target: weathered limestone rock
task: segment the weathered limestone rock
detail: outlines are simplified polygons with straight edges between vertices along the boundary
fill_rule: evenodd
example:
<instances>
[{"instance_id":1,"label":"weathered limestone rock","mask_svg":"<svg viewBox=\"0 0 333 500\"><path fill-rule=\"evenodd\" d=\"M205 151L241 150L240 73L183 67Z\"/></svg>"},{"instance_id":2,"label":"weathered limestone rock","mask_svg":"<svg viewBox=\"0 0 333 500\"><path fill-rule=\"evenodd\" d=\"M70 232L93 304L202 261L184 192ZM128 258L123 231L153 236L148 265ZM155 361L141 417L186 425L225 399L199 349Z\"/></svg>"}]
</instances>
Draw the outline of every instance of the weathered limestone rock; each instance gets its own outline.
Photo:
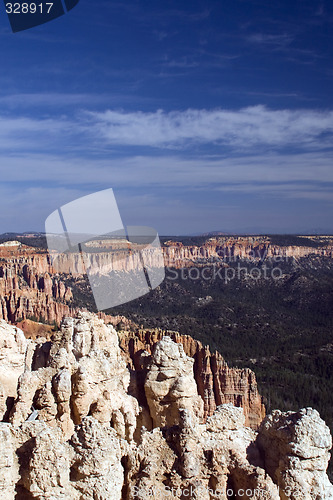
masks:
<instances>
[{"instance_id":1,"label":"weathered limestone rock","mask_svg":"<svg viewBox=\"0 0 333 500\"><path fill-rule=\"evenodd\" d=\"M326 471L330 456L329 451L332 446L332 439L329 429L320 417L318 412L310 407L296 412L283 412L276 410L265 419L259 432L258 443L265 455L265 468L282 490L281 498L285 500L289 497L293 500L304 500L317 499L327 500L333 498L333 487L327 478Z\"/></svg>"},{"instance_id":2,"label":"weathered limestone rock","mask_svg":"<svg viewBox=\"0 0 333 500\"><path fill-rule=\"evenodd\" d=\"M80 424L83 418L90 415L105 425L112 425L121 436L131 440L135 431L138 408L137 400L127 394L130 376L120 352L117 335L112 326L106 326L104 322L90 313L80 313L76 319L69 318L64 321L61 330L57 335L41 367L40 357L36 366L36 357L32 358L31 364L18 380L18 396L11 414L10 420L15 426L26 420L32 412L32 406L39 411L39 418L52 426L59 426L67 439L73 434L75 424Z\"/></svg>"},{"instance_id":3,"label":"weathered limestone rock","mask_svg":"<svg viewBox=\"0 0 333 500\"><path fill-rule=\"evenodd\" d=\"M24 372L25 366L25 360L28 342L22 331L15 327L7 324L4 320L0 320L0 420L4 420L3 419L17 395L17 383L20 375Z\"/></svg>"},{"instance_id":4,"label":"weathered limestone rock","mask_svg":"<svg viewBox=\"0 0 333 500\"><path fill-rule=\"evenodd\" d=\"M6 446L0 458L0 490L1 498L8 500L23 500L28 499L44 500L48 499L57 500L88 500L96 498L100 500L121 500L124 481L124 471L121 463L122 453L121 442L114 429L106 428L92 417L86 417L76 428L71 440L63 443L62 435L59 429L49 427L43 422L27 422L18 427L12 427L8 424L0 424L0 434L5 433L5 441L1 440L0 445L4 442ZM14 488L17 484L17 496ZM19 475L19 461L21 466Z\"/></svg>"},{"instance_id":5,"label":"weathered limestone rock","mask_svg":"<svg viewBox=\"0 0 333 500\"><path fill-rule=\"evenodd\" d=\"M327 500L333 498L332 486L327 477L326 472L332 440L328 429L315 410L309 409L285 413L277 411L267 417L259 432L247 427L243 409L230 403L219 405L205 422L202 399L198 394L193 368L194 360L186 355L182 343L175 343L167 336L156 342L152 354L144 353L136 361L142 370L144 393L139 405L145 405L145 415L152 424L147 430L138 417L139 403L129 392L136 394L133 360L121 352L116 331L93 314L81 313L76 318L67 318L52 343L40 340L27 342L18 330L2 323L4 339L7 331L11 360L24 358L23 371L18 380L17 397L10 416L11 423L0 422L0 498L6 500L145 500L149 498L180 499L190 498L203 500L239 498L250 500L301 500ZM2 392L7 394L7 387L3 385Z\"/></svg>"},{"instance_id":6,"label":"weathered limestone rock","mask_svg":"<svg viewBox=\"0 0 333 500\"><path fill-rule=\"evenodd\" d=\"M124 470L121 463L122 453L120 441L115 430L111 428L107 428L102 425L93 417L87 417L82 420L82 424L76 427L76 431L70 442L74 452L71 469L71 481L79 495L80 500L86 500L94 498L101 500L118 500L122 498L122 490L124 483Z\"/></svg>"},{"instance_id":7,"label":"weathered limestone rock","mask_svg":"<svg viewBox=\"0 0 333 500\"><path fill-rule=\"evenodd\" d=\"M155 428L150 432L143 431L140 445L128 456L127 469L127 499L133 499L144 500L149 497L152 498L162 498L168 499L173 497L166 487L171 475L175 476L176 472L173 467L177 458L176 454L169 445L159 428Z\"/></svg>"},{"instance_id":8,"label":"weathered limestone rock","mask_svg":"<svg viewBox=\"0 0 333 500\"><path fill-rule=\"evenodd\" d=\"M242 369L236 368L229 368L221 354L217 352L211 356L211 367L213 375L213 388L215 396L216 407L222 404L230 403L243 408L246 420L246 424L252 428L257 429L265 415L265 409L260 395L258 389L255 375L253 371L247 368Z\"/></svg>"},{"instance_id":9,"label":"weathered limestone rock","mask_svg":"<svg viewBox=\"0 0 333 500\"><path fill-rule=\"evenodd\" d=\"M182 335L172 331L138 329L121 333L121 346L130 356L137 375L138 393L142 392L144 386L139 382L143 379L141 358L142 352L147 351L150 355L154 349L155 344L165 336L169 336L175 342L183 346L185 354L194 359L194 376L198 392L204 403L204 418L213 414L218 405L231 403L235 406L241 406L244 411L246 425L257 429L265 416L265 408L259 393L254 372L248 369L229 368L226 362L220 353L216 352L212 354L208 346L204 346L198 341L187 335Z\"/></svg>"},{"instance_id":10,"label":"weathered limestone rock","mask_svg":"<svg viewBox=\"0 0 333 500\"><path fill-rule=\"evenodd\" d=\"M183 499L187 497L208 500L215 498L227 499L227 495L238 494L238 498L263 498L273 500L279 500L278 488L264 470L249 463L247 456L247 449L253 441L255 434L251 429L244 428L244 415L241 408L236 408L231 405L222 405L206 423L201 425L191 410L181 409L179 413L179 424L163 430L156 428L151 431L143 431L141 441L129 458L127 479L128 483L128 496L129 500L149 498L172 498Z\"/></svg>"},{"instance_id":11,"label":"weathered limestone rock","mask_svg":"<svg viewBox=\"0 0 333 500\"><path fill-rule=\"evenodd\" d=\"M4 423L0 423L0 498L11 500L15 498L15 491L16 485L19 479L19 466L15 452L16 450L16 445L13 438L10 424Z\"/></svg>"},{"instance_id":12,"label":"weathered limestone rock","mask_svg":"<svg viewBox=\"0 0 333 500\"><path fill-rule=\"evenodd\" d=\"M79 497L76 490L70 485L70 479L71 451L67 443L61 443L61 434L58 429L53 429L40 422L25 424L30 427L34 437L32 440L30 453L27 453L28 466L26 468L22 478L22 495L24 499L25 491L30 493L31 497L38 500L50 499L65 500L69 498L78 499Z\"/></svg>"},{"instance_id":13,"label":"weathered limestone rock","mask_svg":"<svg viewBox=\"0 0 333 500\"><path fill-rule=\"evenodd\" d=\"M154 426L157 427L172 426L179 422L179 409L184 408L189 410L194 413L199 417L203 418L203 403L197 392L197 387L194 379L193 368L193 359L187 357L181 344L177 344L172 341L170 337L164 337L160 342L156 344L148 369L148 374L145 383L145 392Z\"/></svg>"}]
</instances>

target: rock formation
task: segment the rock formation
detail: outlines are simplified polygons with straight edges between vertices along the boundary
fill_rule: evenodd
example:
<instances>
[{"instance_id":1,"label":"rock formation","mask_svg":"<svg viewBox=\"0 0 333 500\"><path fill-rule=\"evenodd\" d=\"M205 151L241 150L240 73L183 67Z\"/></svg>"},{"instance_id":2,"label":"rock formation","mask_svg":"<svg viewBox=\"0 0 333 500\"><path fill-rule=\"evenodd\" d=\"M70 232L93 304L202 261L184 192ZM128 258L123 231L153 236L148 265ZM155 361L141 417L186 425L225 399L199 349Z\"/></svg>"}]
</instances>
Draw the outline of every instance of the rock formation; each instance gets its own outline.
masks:
<instances>
[{"instance_id":1,"label":"rock formation","mask_svg":"<svg viewBox=\"0 0 333 500\"><path fill-rule=\"evenodd\" d=\"M4 419L9 409L17 395L17 385L19 377L25 370L26 354L29 342L25 337L21 330L13 326L7 324L4 320L0 320L0 421Z\"/></svg>"},{"instance_id":2,"label":"rock formation","mask_svg":"<svg viewBox=\"0 0 333 500\"><path fill-rule=\"evenodd\" d=\"M18 249L6 250L5 261L0 267L0 317L20 325L29 337L35 338L38 331L46 337L50 339L50 327L28 323L27 318L44 319L49 325L54 323L59 325L64 316L74 316L78 310L72 307L72 290L64 284L52 265L52 259L44 252L23 245ZM230 402L244 409L247 425L256 428L264 417L264 407L257 389L254 373L248 369L229 369L220 353L210 353L209 348L203 346L189 337L179 335L175 333L167 333L178 343L182 343L186 354L194 359L194 372L199 394L204 402L204 417L212 414L218 405ZM123 340L123 347L130 352L132 357L142 350L146 350L151 353L154 343L162 339L163 332L140 331L136 328L135 335ZM134 326L126 318L118 317L113 317L100 313L100 317L109 323L127 325L132 331ZM208 259L212 254L211 244L206 244L205 249L205 254ZM138 387L137 393L143 391L142 378L137 381ZM107 258L107 254L96 254L100 258ZM192 249L192 256L197 255L196 250ZM166 246L165 252L174 247ZM79 270L78 265L75 263L74 269ZM185 265L188 257L183 256ZM139 362L135 361L137 370ZM186 247L178 246L179 250ZM76 258L73 253L71 258Z\"/></svg>"},{"instance_id":3,"label":"rock formation","mask_svg":"<svg viewBox=\"0 0 333 500\"><path fill-rule=\"evenodd\" d=\"M174 343L170 337L164 337L161 341L157 343L148 366L148 373L144 385L145 393L154 427L170 427L179 423L179 413L180 409L187 409L190 413L194 413L199 418L203 416L203 402L198 394L196 384L193 375L193 359L186 356L182 345Z\"/></svg>"},{"instance_id":4,"label":"rock formation","mask_svg":"<svg viewBox=\"0 0 333 500\"><path fill-rule=\"evenodd\" d=\"M182 344L166 336L155 343L151 352L137 352L135 359L142 367L144 394L139 394L135 367L131 358L119 346L117 332L96 316L88 313L80 313L74 318L66 318L51 342L41 338L27 341L17 328L1 323L0 351L2 364L18 383L17 388L3 378L2 397L16 397L11 409L2 415L0 426L0 498L7 500L69 500L133 500L150 498L177 499L194 498L206 500L231 498L283 500L315 499L328 500L333 498L333 488L326 475L331 438L328 428L314 409L283 413L276 411L265 418L258 432L245 426L245 412L229 403L220 405L205 420L202 401L198 393L193 371L194 360L185 354L185 344L190 349L190 337Z\"/></svg>"},{"instance_id":5,"label":"rock formation","mask_svg":"<svg viewBox=\"0 0 333 500\"><path fill-rule=\"evenodd\" d=\"M13 424L17 425L27 420L32 411L32 407L39 412L39 418L52 426L58 426L66 437L71 437L75 426L82 422L82 418L91 415L102 423L111 423L122 438L133 439L138 408L136 400L127 394L130 376L120 352L117 335L112 326L107 327L103 321L92 315L82 313L76 319L70 318L65 319L59 332L55 333L52 343L38 343L36 348L19 380L18 387L18 395L11 413L10 420Z\"/></svg>"},{"instance_id":6,"label":"rock formation","mask_svg":"<svg viewBox=\"0 0 333 500\"><path fill-rule=\"evenodd\" d=\"M314 498L324 498L328 491L333 499L333 488L327 478L326 471L330 455L328 451L332 446L332 439L328 426L323 426L323 422L317 411L311 408L307 408L296 412L283 413L277 410L267 417L261 427L258 439L258 443L264 455L264 464L265 468L284 493L283 499L290 497L289 492L293 492L291 498L298 499L310 500Z\"/></svg>"},{"instance_id":7,"label":"rock formation","mask_svg":"<svg viewBox=\"0 0 333 500\"><path fill-rule=\"evenodd\" d=\"M207 239L202 245L196 245L186 246L179 242L173 241L167 242L163 248L164 259L166 267L175 268L179 269L196 265L206 265L213 262L234 262L240 259L244 259L253 262L260 260L269 259L303 258L313 254L333 258L333 248L331 242L324 246L319 248L308 246L281 246L272 244L268 237L263 236L247 237L231 237L215 237Z\"/></svg>"},{"instance_id":8,"label":"rock formation","mask_svg":"<svg viewBox=\"0 0 333 500\"><path fill-rule=\"evenodd\" d=\"M204 418L213 414L218 405L230 403L238 407L243 407L246 425L256 429L265 416L265 409L260 395L258 391L255 375L250 369L229 368L221 354L217 352L211 353L208 346L204 346L198 341L187 335L181 335L177 332L159 330L137 329L120 332L120 344L124 351L130 355L137 374L137 383L140 387L140 391L143 392L142 378L145 374L140 374L140 370L146 371L141 359L141 354L146 351L150 354L154 351L154 347L157 342L161 341L164 335L168 335L173 341L182 345L186 355L194 359L194 375L198 392L204 403Z\"/></svg>"},{"instance_id":9,"label":"rock formation","mask_svg":"<svg viewBox=\"0 0 333 500\"><path fill-rule=\"evenodd\" d=\"M43 319L47 324L60 323L64 316L74 314L71 306L72 296L72 290L62 282L58 275L54 274L51 264L50 258L47 253L21 245L16 251L12 250L8 256L8 250L5 246L6 251L0 249L0 255L3 261L0 266L0 318L15 323L27 318Z\"/></svg>"},{"instance_id":10,"label":"rock formation","mask_svg":"<svg viewBox=\"0 0 333 500\"><path fill-rule=\"evenodd\" d=\"M0 246L0 317L13 323L32 317L43 318L48 324L55 323L59 325L63 317L75 314L78 310L72 307L72 289L64 284L63 277L70 275L79 279L83 277L86 271L81 255L77 253L61 254L55 259L45 250L31 247L21 244L8 245ZM165 267L177 269L212 265L225 266L240 259L246 259L252 262L267 259L279 259L302 258L313 254L333 259L333 247L330 241L323 247L299 246L283 246L273 245L267 237L259 236L257 237L223 237L209 238L201 245L192 245L186 246L179 242L166 242L162 249ZM139 252L133 252L127 259L122 258L122 248L117 252L104 251L102 246L89 255L90 274L109 271L127 272L142 268ZM145 257L146 266L153 268L160 265L159 251L153 249Z\"/></svg>"}]
</instances>

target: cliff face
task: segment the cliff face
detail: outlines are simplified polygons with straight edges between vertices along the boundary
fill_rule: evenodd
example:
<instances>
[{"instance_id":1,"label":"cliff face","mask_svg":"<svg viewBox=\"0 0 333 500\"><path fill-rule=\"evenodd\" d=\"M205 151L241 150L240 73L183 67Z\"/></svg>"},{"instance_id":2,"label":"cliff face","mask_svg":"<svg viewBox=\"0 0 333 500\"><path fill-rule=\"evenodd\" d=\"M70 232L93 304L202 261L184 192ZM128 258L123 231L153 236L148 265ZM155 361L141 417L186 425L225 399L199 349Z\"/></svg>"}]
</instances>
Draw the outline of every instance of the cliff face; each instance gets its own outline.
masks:
<instances>
[{"instance_id":1,"label":"cliff face","mask_svg":"<svg viewBox=\"0 0 333 500\"><path fill-rule=\"evenodd\" d=\"M265 409L258 391L255 375L250 369L229 368L219 352L211 353L208 346L204 346L199 342L186 335L181 335L176 332L158 330L143 330L137 329L133 331L124 332L120 334L120 344L124 351L128 353L136 370L137 374L144 373L138 377L137 385L144 378L145 368L141 357L144 352L151 354L157 342L161 341L164 335L168 335L173 341L182 345L186 355L194 360L193 370L198 392L204 403L204 418L213 414L217 407L222 404L231 403L238 407L242 407L244 411L246 424L253 428L258 428L265 415Z\"/></svg>"},{"instance_id":2,"label":"cliff face","mask_svg":"<svg viewBox=\"0 0 333 500\"><path fill-rule=\"evenodd\" d=\"M10 408L17 394L17 385L19 376L25 371L25 358L27 350L28 342L21 330L11 325L9 325L4 321L0 319L0 421L7 416Z\"/></svg>"},{"instance_id":3,"label":"cliff face","mask_svg":"<svg viewBox=\"0 0 333 500\"><path fill-rule=\"evenodd\" d=\"M44 251L22 245L9 247L0 246L0 317L13 323L20 323L29 336L31 327L25 318L42 318L49 324L60 324L64 316L75 316L78 310L73 307L72 292L57 273L50 256ZM211 353L208 348L188 337L169 333L174 341L183 345L186 355L194 359L194 374L199 394L204 402L204 417L212 415L218 405L231 403L244 409L246 424L254 428L258 427L265 414L253 372L248 369L239 369L229 368L219 353ZM281 247L271 244L267 238L261 237L231 238L211 238L200 246L184 246L178 242L167 242L163 248L163 252L166 266L175 267L185 267L195 265L207 265L216 261L221 262L239 258L255 259L277 257L302 257L313 253L333 257L332 248L328 245L322 248L302 247ZM122 338L123 347L131 355L133 366L137 368L136 383L142 394L143 388L143 380L146 370L139 359L143 351L151 353L156 342L162 339L163 332L140 331L130 324L131 329L135 328L135 335ZM137 265L137 255L133 255L126 262L118 258L112 253L104 253L102 246L92 258L98 268L108 269L112 267L124 272ZM63 255L61 265L64 270L71 270L79 276L84 272L81 257L77 254L72 254L67 257ZM107 316L100 312L100 317L115 325L129 322L124 318ZM150 264L154 266L154 251L150 255ZM31 337L36 337L36 328L32 328ZM50 331L45 328L45 335L50 335Z\"/></svg>"},{"instance_id":4,"label":"cliff face","mask_svg":"<svg viewBox=\"0 0 333 500\"><path fill-rule=\"evenodd\" d=\"M227 264L238 259L246 259L250 261L263 260L269 258L278 258L282 259L291 258L301 258L306 257L312 254L326 257L333 258L333 246L330 244L319 248L308 246L281 246L273 244L265 237L233 237L227 238L211 238L200 246L185 246L178 242L167 242L163 249L164 260L167 267L181 268L193 266L201 263L206 265L210 262L223 262Z\"/></svg>"},{"instance_id":5,"label":"cliff face","mask_svg":"<svg viewBox=\"0 0 333 500\"><path fill-rule=\"evenodd\" d=\"M18 376L17 391L3 379L3 398L16 397L11 410L1 417L10 422L0 422L0 496L6 500L65 499L133 500L151 498L198 498L206 500L217 498L272 499L332 499L333 489L325 473L332 441L328 428L314 409L286 413L276 412L266 418L257 433L246 426L243 411L229 403L220 405L206 421L193 372L193 359L187 356L182 343L176 343L168 336L156 342L151 354L141 353L139 362L147 368L143 381L145 404L135 396L135 367L126 367L127 355L123 356L115 330L93 315L81 312L76 318L67 318L52 343L28 340L14 327L2 323L3 335L0 339L0 356L7 361L6 370ZM188 337L183 343L195 353ZM143 423L143 414L148 427Z\"/></svg>"},{"instance_id":6,"label":"cliff face","mask_svg":"<svg viewBox=\"0 0 333 500\"><path fill-rule=\"evenodd\" d=\"M243 259L255 260L275 257L288 258L301 258L312 254L333 258L333 247L331 243L321 247L301 246L282 246L271 244L268 238L262 237L232 237L228 238L211 238L200 246L196 245L185 246L178 242L167 242L162 248L165 266L169 267L182 268L191 266L195 263L208 263L214 260L228 263L228 260ZM56 259L50 257L47 251L23 245L17 247L0 247L0 259L10 264L2 268L0 278L7 276L13 278L21 269L26 264L25 276L29 284L31 271L41 275L47 274L54 275L60 270L64 273L71 273L75 275L83 275L86 270L80 254L74 253L57 255ZM123 250L104 252L102 246L93 253L89 254L89 261L88 265L90 272L106 272L110 270L121 271L130 271L138 268L141 262L138 254L134 252L127 259L121 258L125 255ZM153 267L159 262L155 249L150 249L145 255L147 265Z\"/></svg>"},{"instance_id":7,"label":"cliff face","mask_svg":"<svg viewBox=\"0 0 333 500\"><path fill-rule=\"evenodd\" d=\"M19 247L16 251L0 248L0 318L13 323L29 317L42 318L48 323L60 323L63 317L73 313L73 308L71 308L72 292L70 288L65 286L58 276L54 275L49 256L45 253L34 253L34 249L27 247Z\"/></svg>"},{"instance_id":8,"label":"cliff face","mask_svg":"<svg viewBox=\"0 0 333 500\"><path fill-rule=\"evenodd\" d=\"M59 325L64 316L69 316L75 313L72 303L72 290L64 284L59 273L70 274L77 278L82 277L86 270L80 254L59 255L55 262L45 250L37 249L23 245L16 246L0 246L0 318L14 323L29 317L43 318L47 323L55 323ZM333 258L333 248L331 244L321 248L299 246L288 246L282 247L271 244L267 238L261 237L254 237L242 238L231 237L229 238L211 238L200 246L184 246L180 243L174 242L166 243L162 249L164 258L165 266L169 268L186 268L194 266L208 266L214 264L227 267L228 262L240 259L247 259L251 261L268 258L301 258L313 254ZM103 252L103 246L97 252L90 254L88 267L90 273L128 272L141 268L141 259L138 253L134 252L125 259L121 258L123 252ZM160 264L159 254L153 249L145 255L145 262L148 267L153 267Z\"/></svg>"},{"instance_id":9,"label":"cliff face","mask_svg":"<svg viewBox=\"0 0 333 500\"><path fill-rule=\"evenodd\" d=\"M37 332L50 338L50 332L47 327L32 325L26 318L43 318L49 324L55 323L59 325L64 316L74 316L78 311L71 306L72 292L53 271L49 257L45 253L33 254L33 249L24 247L16 250L6 249L7 255L0 268L0 317L22 326L28 337L35 338ZM254 374L249 370L229 369L222 357L219 353L210 353L209 349L189 337L171 333L172 338L175 342L183 344L186 355L194 359L194 372L199 394L204 402L204 418L212 414L218 405L229 402L243 408L245 413L246 424L254 428L258 427L265 414L261 398L258 392ZM135 328L135 336L128 332L128 338L124 337L122 341L123 346L130 354L137 369L142 371L142 375L137 381L139 392L143 392L142 380L145 373L143 367L139 367L137 354L145 350L151 353L154 345L158 341L162 339L163 333L159 332L140 331ZM135 327L125 318L107 316L101 313L100 317L115 325L120 323L132 329Z\"/></svg>"}]
</instances>

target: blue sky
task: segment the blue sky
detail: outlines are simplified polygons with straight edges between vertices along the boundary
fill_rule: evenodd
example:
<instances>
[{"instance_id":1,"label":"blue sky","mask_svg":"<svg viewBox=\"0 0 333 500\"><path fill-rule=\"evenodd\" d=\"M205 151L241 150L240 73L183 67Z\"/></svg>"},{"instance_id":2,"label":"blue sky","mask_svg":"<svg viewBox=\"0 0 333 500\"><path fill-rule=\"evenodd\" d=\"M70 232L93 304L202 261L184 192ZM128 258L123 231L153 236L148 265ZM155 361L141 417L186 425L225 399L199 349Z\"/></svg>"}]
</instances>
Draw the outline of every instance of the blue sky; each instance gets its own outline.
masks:
<instances>
[{"instance_id":1,"label":"blue sky","mask_svg":"<svg viewBox=\"0 0 333 500\"><path fill-rule=\"evenodd\" d=\"M0 11L0 175L0 231L43 230L46 217L60 205L101 189L113 187L125 225L152 225L162 234L188 234L218 230L232 232L332 232L333 184L333 5L328 1L277 0L273 3L259 0L201 1L82 1L68 14L42 26L16 34L12 34L3 6Z\"/></svg>"}]
</instances>

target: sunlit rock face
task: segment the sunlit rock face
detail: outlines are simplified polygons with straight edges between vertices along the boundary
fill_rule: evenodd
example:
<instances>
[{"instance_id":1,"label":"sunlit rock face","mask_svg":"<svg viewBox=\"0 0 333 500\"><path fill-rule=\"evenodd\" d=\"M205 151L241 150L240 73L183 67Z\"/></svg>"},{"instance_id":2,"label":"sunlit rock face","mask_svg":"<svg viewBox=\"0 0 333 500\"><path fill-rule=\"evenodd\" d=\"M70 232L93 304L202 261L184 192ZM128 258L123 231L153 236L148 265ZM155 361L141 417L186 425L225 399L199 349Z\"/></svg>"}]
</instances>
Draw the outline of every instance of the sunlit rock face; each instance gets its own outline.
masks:
<instances>
[{"instance_id":1,"label":"sunlit rock face","mask_svg":"<svg viewBox=\"0 0 333 500\"><path fill-rule=\"evenodd\" d=\"M2 378L2 395L12 394L15 401L10 411L3 414L0 424L0 497L9 500L83 499L132 500L151 498L197 498L208 500L214 498L279 499L333 499L332 487L326 475L331 438L328 428L316 411L308 408L295 412L274 412L266 417L258 431L247 426L243 409L230 403L218 405L210 416L205 415L195 376L193 358L186 354L183 345L166 336L154 343L151 353L142 350L140 355L142 387L135 376L137 371L129 352L120 348L117 331L93 314L80 313L74 318L66 318L52 342L43 340L27 341L19 330L3 322L0 326L1 366L13 374L13 378ZM185 343L192 345L188 337Z\"/></svg>"},{"instance_id":2,"label":"sunlit rock face","mask_svg":"<svg viewBox=\"0 0 333 500\"><path fill-rule=\"evenodd\" d=\"M155 349L148 367L148 372L145 383L145 392L154 426L155 427L162 427L176 425L179 421L179 413L180 409L187 409L199 417L203 418L203 402L198 394L196 385L193 374L193 366L194 360L186 356L182 345L174 343L170 337L163 337L161 341L156 344Z\"/></svg>"},{"instance_id":3,"label":"sunlit rock face","mask_svg":"<svg viewBox=\"0 0 333 500\"><path fill-rule=\"evenodd\" d=\"M159 341L167 334L173 341L182 346L185 354L194 360L193 367L194 378L196 383L196 389L203 401L204 419L213 414L219 405L230 403L238 407L242 407L245 415L245 425L257 430L265 415L265 408L259 393L254 372L247 368L241 369L229 367L221 354L217 352L212 353L208 346L203 346L201 342L194 339L187 335L181 335L176 332L165 332L160 329L137 329L133 331L129 330L120 334L120 344L123 350L131 357L132 365L135 369L136 379L139 392L144 392L143 376L146 372L144 358L142 359L141 353L146 352L151 355ZM150 376L149 381L156 375L157 365L152 362L153 372Z\"/></svg>"},{"instance_id":4,"label":"sunlit rock face","mask_svg":"<svg viewBox=\"0 0 333 500\"><path fill-rule=\"evenodd\" d=\"M79 311L73 304L73 297L71 287L66 285L60 273L69 274L81 280L87 271L80 253L59 254L55 260L45 249L30 247L14 241L0 245L0 318L15 323L27 318L43 318L46 323L59 325L64 317L74 315ZM180 269L217 264L223 266L242 258L253 262L263 259L297 259L313 255L333 258L333 248L330 242L321 247L305 246L280 246L272 244L267 236L244 237L209 238L201 245L185 245L174 241L166 242L162 248L165 267ZM113 252L101 246L89 255L89 275L112 272L121 273L141 269L142 264L138 252L134 252L124 259L124 247ZM160 249L153 249L145 255L146 266L150 268L161 267Z\"/></svg>"},{"instance_id":5,"label":"sunlit rock face","mask_svg":"<svg viewBox=\"0 0 333 500\"><path fill-rule=\"evenodd\" d=\"M271 476L286 494L284 498L288 497L288 492L292 490L294 499L333 498L333 488L326 475L330 455L329 451L332 446L332 438L329 429L316 410L309 408L294 412L282 412L276 410L264 420L259 433L258 443L265 456L265 467Z\"/></svg>"},{"instance_id":6,"label":"sunlit rock face","mask_svg":"<svg viewBox=\"0 0 333 500\"><path fill-rule=\"evenodd\" d=\"M21 330L13 326L9 325L4 321L0 319L0 420L4 419L10 407L17 395L17 385L19 377L25 370L26 353L28 352L28 345L30 341L27 340Z\"/></svg>"},{"instance_id":7,"label":"sunlit rock face","mask_svg":"<svg viewBox=\"0 0 333 500\"><path fill-rule=\"evenodd\" d=\"M81 424L83 417L92 416L102 424L110 426L111 422L121 437L131 439L135 429L138 406L136 399L127 394L130 375L120 351L117 334L112 325L106 326L104 322L90 313L81 313L75 318L66 318L63 322L61 330L55 334L53 343L37 344L30 364L20 377L18 385L18 395L9 419L15 426L25 421L30 415L32 406L39 411L39 418L51 426L60 428L67 439L73 434L75 425Z\"/></svg>"}]
</instances>

